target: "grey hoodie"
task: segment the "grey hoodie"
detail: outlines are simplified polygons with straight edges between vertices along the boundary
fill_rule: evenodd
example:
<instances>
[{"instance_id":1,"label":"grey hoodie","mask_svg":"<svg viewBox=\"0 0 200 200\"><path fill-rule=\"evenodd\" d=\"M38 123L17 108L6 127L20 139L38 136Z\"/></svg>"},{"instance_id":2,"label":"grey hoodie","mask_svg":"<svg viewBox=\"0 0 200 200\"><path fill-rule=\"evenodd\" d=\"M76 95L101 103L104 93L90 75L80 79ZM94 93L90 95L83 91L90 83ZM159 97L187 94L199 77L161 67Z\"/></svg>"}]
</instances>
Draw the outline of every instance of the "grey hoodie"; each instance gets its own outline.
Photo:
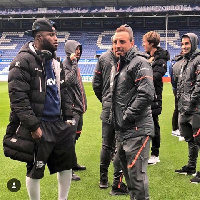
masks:
<instances>
[{"instance_id":1,"label":"grey hoodie","mask_svg":"<svg viewBox=\"0 0 200 200\"><path fill-rule=\"evenodd\" d=\"M77 47L80 46L80 56L82 53L82 45L78 42L74 40L68 40L65 45L66 58L64 59L63 64L63 68L65 72L65 80L66 86L65 97L65 101L69 110L75 112L79 114L81 114L85 112L87 108L87 102L84 88L80 74L80 70L78 67L78 63L76 59L75 59L71 61L70 59L70 55L75 52Z\"/></svg>"},{"instance_id":2,"label":"grey hoodie","mask_svg":"<svg viewBox=\"0 0 200 200\"><path fill-rule=\"evenodd\" d=\"M65 44L65 52L67 56L67 57L71 57L70 56L73 52L74 54L76 49L79 45L80 47L80 52L81 50L80 55L81 53L80 57L82 54L82 45L78 42L74 40L68 40Z\"/></svg>"},{"instance_id":3,"label":"grey hoodie","mask_svg":"<svg viewBox=\"0 0 200 200\"><path fill-rule=\"evenodd\" d=\"M195 113L196 109L200 106L200 72L199 74L200 68L200 64L199 66L200 60L200 50L197 45L198 45L198 37L193 33L187 33L182 36L182 38L186 36L190 38L191 44L191 52L187 54L185 54L181 60L181 69L180 74L178 79L177 92L178 104L178 108L180 113L191 114Z\"/></svg>"},{"instance_id":4,"label":"grey hoodie","mask_svg":"<svg viewBox=\"0 0 200 200\"><path fill-rule=\"evenodd\" d=\"M197 35L193 33L186 33L188 34L184 34L182 37L182 38L185 37L189 37L191 44L191 52L189 54L194 52L198 47L199 41Z\"/></svg>"}]
</instances>

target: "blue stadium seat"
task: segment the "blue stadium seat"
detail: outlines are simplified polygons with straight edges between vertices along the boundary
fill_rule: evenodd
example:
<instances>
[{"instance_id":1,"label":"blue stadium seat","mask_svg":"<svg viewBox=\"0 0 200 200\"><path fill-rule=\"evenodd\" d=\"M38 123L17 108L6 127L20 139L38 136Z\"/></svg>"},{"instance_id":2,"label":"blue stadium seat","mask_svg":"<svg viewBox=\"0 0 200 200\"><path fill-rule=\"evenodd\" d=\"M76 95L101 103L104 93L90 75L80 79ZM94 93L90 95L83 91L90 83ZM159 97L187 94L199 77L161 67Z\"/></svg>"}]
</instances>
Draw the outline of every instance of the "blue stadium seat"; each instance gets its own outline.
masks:
<instances>
[{"instance_id":1,"label":"blue stadium seat","mask_svg":"<svg viewBox=\"0 0 200 200\"><path fill-rule=\"evenodd\" d=\"M64 48L66 40L75 40L81 43L83 47L82 57L80 58L86 60L95 58L96 52L97 50L105 51L111 47L111 38L114 33L114 30L94 30L82 31L66 31L58 32L58 36L57 34L59 44L57 54L63 60L66 56ZM0 59L13 59L16 55L22 46L24 44L28 41L33 40L33 38L26 35L22 32L2 32L0 35L0 49L1 55ZM175 28L169 30L167 36L167 48L171 55L171 59L181 51L180 40L181 35L188 32L193 32L199 36L199 30L195 28L192 30L188 31L188 28L183 28L179 29ZM79 65L82 75L93 75L96 63L94 60L91 62L80 62ZM134 39L136 44L140 51L144 51L142 44L142 37L146 32L151 31L146 29L138 29L134 31ZM166 37L165 30L155 30L160 34L161 38L160 46L165 49L165 41ZM0 73L8 73L8 64L3 64L0 60ZM168 75L168 72L165 74Z\"/></svg>"}]
</instances>

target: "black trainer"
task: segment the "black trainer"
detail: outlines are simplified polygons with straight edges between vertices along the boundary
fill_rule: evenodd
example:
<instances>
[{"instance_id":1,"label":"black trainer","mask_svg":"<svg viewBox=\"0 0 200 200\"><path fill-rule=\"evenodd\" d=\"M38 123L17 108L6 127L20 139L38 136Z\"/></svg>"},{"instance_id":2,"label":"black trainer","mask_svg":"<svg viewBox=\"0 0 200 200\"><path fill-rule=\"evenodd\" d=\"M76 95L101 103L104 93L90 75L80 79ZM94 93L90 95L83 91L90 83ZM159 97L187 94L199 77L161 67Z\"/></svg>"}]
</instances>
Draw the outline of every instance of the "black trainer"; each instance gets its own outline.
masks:
<instances>
[{"instance_id":1,"label":"black trainer","mask_svg":"<svg viewBox=\"0 0 200 200\"><path fill-rule=\"evenodd\" d=\"M73 168L74 171L79 171L86 170L86 167L84 166L82 166L78 164L74 167Z\"/></svg>"},{"instance_id":2,"label":"black trainer","mask_svg":"<svg viewBox=\"0 0 200 200\"><path fill-rule=\"evenodd\" d=\"M199 170L196 174L196 176L190 180L191 183L195 183L196 184L200 183L200 173Z\"/></svg>"},{"instance_id":3,"label":"black trainer","mask_svg":"<svg viewBox=\"0 0 200 200\"><path fill-rule=\"evenodd\" d=\"M115 188L113 186L111 192L110 190L110 195L128 195L129 193L127 186L122 182L121 182L119 187Z\"/></svg>"},{"instance_id":4,"label":"black trainer","mask_svg":"<svg viewBox=\"0 0 200 200\"><path fill-rule=\"evenodd\" d=\"M108 187L108 181L104 180L101 180L99 186L101 189L107 189Z\"/></svg>"},{"instance_id":5,"label":"black trainer","mask_svg":"<svg viewBox=\"0 0 200 200\"><path fill-rule=\"evenodd\" d=\"M183 169L175 170L176 174L177 173L185 175L195 175L196 171L196 169L194 168L189 167L186 165L181 168Z\"/></svg>"},{"instance_id":6,"label":"black trainer","mask_svg":"<svg viewBox=\"0 0 200 200\"><path fill-rule=\"evenodd\" d=\"M75 181L79 181L80 179L80 177L73 172L72 173L72 179L71 180Z\"/></svg>"}]
</instances>

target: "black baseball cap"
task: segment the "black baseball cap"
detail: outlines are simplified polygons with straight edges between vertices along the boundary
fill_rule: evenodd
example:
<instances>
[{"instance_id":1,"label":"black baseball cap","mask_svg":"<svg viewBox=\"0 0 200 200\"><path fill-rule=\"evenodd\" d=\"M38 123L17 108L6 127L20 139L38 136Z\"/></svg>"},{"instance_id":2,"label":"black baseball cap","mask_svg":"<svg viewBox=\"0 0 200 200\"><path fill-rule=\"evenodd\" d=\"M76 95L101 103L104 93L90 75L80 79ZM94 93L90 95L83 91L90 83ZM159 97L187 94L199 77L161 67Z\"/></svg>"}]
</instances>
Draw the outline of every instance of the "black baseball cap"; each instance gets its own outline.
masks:
<instances>
[{"instance_id":1,"label":"black baseball cap","mask_svg":"<svg viewBox=\"0 0 200 200\"><path fill-rule=\"evenodd\" d=\"M36 32L42 31L53 32L56 30L57 30L57 26L56 25L54 21L53 23L53 21L46 18L39 18L36 20L35 21L32 26L32 30L30 30L26 31L26 34L34 36ZM54 27L56 29L51 29Z\"/></svg>"}]
</instances>

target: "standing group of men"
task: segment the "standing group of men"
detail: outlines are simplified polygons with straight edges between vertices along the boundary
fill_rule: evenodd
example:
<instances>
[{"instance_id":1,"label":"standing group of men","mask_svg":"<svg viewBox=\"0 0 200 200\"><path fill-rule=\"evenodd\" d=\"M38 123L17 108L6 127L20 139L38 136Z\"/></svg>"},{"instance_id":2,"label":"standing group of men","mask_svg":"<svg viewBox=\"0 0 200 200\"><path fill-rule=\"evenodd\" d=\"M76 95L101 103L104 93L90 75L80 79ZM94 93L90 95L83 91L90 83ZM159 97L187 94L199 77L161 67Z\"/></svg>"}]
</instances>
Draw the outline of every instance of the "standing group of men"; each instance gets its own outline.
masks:
<instances>
[{"instance_id":1,"label":"standing group of men","mask_svg":"<svg viewBox=\"0 0 200 200\"><path fill-rule=\"evenodd\" d=\"M147 173L146 175L147 164L155 164L159 161L160 135L159 116L162 110L162 95L163 85L162 78L167 70L167 62L170 58L169 52L158 46L160 42L160 35L152 30L143 36L143 45L145 49L146 55L138 51L134 44L133 33L130 27L126 25L122 25L116 31L112 39L112 49L109 50L100 57L96 67L93 82L93 88L96 95L102 104L102 112L101 116L102 122L102 144L100 170L100 188L107 188L108 182L108 168L111 160L111 156L115 143L112 138L116 138L117 150L114 160L114 179L111 194L126 194L124 187L120 189L120 184L122 179L118 180L118 187L115 186L116 176L116 172L120 173L120 167L116 164L115 160L119 159L127 184L131 199L149 199ZM179 113L179 117L178 121L181 134L188 143L189 155L189 159L188 164L184 166L179 170L174 171L181 174L197 174L191 179L191 183L200 183L200 172L196 172L196 165L200 140L200 114L199 110L200 98L200 80L198 38L194 33L189 33L182 36L182 53L174 67L177 89L176 97ZM148 160L150 143L148 138L152 139L151 156Z\"/></svg>"},{"instance_id":2,"label":"standing group of men","mask_svg":"<svg viewBox=\"0 0 200 200\"><path fill-rule=\"evenodd\" d=\"M82 170L86 167L78 165L75 150L75 144L80 135L83 123L83 114L87 108L86 98L77 63L82 53L82 45L75 41L68 40L65 45L66 58L62 64L55 54L58 46L55 23L47 19L43 18L35 21L31 30L34 41L24 45L10 66L8 83L11 106L10 120L4 140L4 152L6 156L22 161L27 162L27 169L26 184L28 193L31 200L40 200L40 180L44 175L45 164L47 164L51 174L57 173L58 185L58 200L67 200L72 176L72 169ZM159 118L162 108L162 92L163 88L162 77L166 72L169 55L167 51L158 46L160 38L157 33L150 31L143 36L143 43L146 53L140 52L134 44L133 30L127 25L121 25L115 32L112 38L112 48L99 58L95 71L93 86L96 95L102 104L101 118L102 122L102 147L100 159L100 188L108 188L108 168L114 152L116 153L113 158L114 168L114 174L111 195L119 195L130 194L130 200L145 200L149 199L147 168L148 164L155 164L159 162L160 134ZM189 163L178 171L196 172L196 160L198 152L197 146L200 142L200 131L198 123L200 114L198 109L200 102L199 97L200 91L200 67L198 58L200 53L197 47L198 38L191 34L185 34L182 39L182 50L184 55L181 64L181 71L178 80L178 99L180 106L180 129L189 145ZM152 138L151 156L149 160L150 142ZM121 181L124 174L127 186ZM81 180L74 173L74 180ZM24 147L19 149L18 141ZM195 178L200 180L198 172ZM27 149L27 143L31 148Z\"/></svg>"},{"instance_id":3,"label":"standing group of men","mask_svg":"<svg viewBox=\"0 0 200 200\"><path fill-rule=\"evenodd\" d=\"M114 178L112 188L110 194L117 195L127 194L128 190L132 199L149 199L148 186L148 181L146 172L148 164L156 164L159 160L160 136L160 129L158 117L162 109L162 95L163 85L162 78L166 72L167 68L167 62L169 59L169 53L157 45L160 43L160 36L156 32L150 31L143 36L143 43L146 53L139 52L134 44L133 30L127 25L122 25L116 31L112 39L112 49L109 50L100 57L96 66L93 81L93 88L96 95L102 104L102 112L101 116L102 122L102 144L100 170L100 188L107 188L108 184L108 169L111 159L112 152L115 147L115 139L117 144L117 150L114 159ZM121 168L118 166L121 166L128 187L126 191L124 185L120 187L122 179L116 179L120 173ZM148 160L150 143L152 138L152 156Z\"/></svg>"}]
</instances>

